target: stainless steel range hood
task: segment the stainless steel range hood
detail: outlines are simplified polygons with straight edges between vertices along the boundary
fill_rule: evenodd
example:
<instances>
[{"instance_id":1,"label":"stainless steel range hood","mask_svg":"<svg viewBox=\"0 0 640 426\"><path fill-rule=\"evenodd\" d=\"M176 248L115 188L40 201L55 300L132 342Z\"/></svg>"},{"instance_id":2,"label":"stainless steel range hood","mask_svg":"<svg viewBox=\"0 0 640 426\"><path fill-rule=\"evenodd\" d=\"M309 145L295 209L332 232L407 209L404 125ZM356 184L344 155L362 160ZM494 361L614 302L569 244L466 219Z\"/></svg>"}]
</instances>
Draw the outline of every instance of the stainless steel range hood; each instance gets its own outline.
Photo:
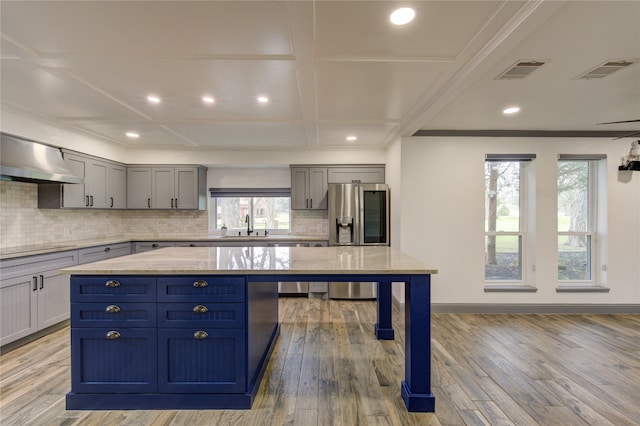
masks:
<instances>
[{"instance_id":1,"label":"stainless steel range hood","mask_svg":"<svg viewBox=\"0 0 640 426\"><path fill-rule=\"evenodd\" d=\"M60 150L50 146L2 133L0 149L0 179L25 182L40 183L48 183L52 182L63 183L84 183L84 177L74 176L64 162Z\"/></svg>"}]
</instances>

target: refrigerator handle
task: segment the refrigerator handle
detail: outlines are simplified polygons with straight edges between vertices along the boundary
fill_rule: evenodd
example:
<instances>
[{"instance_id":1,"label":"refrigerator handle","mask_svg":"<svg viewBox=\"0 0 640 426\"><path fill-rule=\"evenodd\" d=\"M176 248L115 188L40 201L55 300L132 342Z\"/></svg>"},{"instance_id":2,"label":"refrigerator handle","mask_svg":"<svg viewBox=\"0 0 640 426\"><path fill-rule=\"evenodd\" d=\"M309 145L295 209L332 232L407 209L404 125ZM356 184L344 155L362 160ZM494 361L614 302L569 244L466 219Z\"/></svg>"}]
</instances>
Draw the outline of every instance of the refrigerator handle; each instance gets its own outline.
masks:
<instances>
[{"instance_id":1,"label":"refrigerator handle","mask_svg":"<svg viewBox=\"0 0 640 426\"><path fill-rule=\"evenodd\" d=\"M360 186L356 182L354 191L355 197L355 211L354 220L354 245L361 245L361 242L364 241L362 223L362 218L363 214L362 209L362 191Z\"/></svg>"}]
</instances>

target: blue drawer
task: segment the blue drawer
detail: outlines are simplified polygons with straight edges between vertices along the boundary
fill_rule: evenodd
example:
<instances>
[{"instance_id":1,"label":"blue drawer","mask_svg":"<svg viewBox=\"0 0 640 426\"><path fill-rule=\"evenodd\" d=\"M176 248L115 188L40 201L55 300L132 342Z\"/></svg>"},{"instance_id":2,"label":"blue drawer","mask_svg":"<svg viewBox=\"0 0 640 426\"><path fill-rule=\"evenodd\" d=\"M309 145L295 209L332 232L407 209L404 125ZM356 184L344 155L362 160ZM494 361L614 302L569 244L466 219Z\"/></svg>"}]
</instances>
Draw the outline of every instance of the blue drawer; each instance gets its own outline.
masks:
<instances>
[{"instance_id":1,"label":"blue drawer","mask_svg":"<svg viewBox=\"0 0 640 426\"><path fill-rule=\"evenodd\" d=\"M244 277L231 276L170 276L158 277L157 282L158 298L158 302L195 302L199 303L210 302L218 302L222 303L231 302L244 302L245 298L245 282Z\"/></svg>"},{"instance_id":2,"label":"blue drawer","mask_svg":"<svg viewBox=\"0 0 640 426\"><path fill-rule=\"evenodd\" d=\"M154 302L156 299L156 277L134 276L101 276L71 275L71 302L122 302Z\"/></svg>"},{"instance_id":3,"label":"blue drawer","mask_svg":"<svg viewBox=\"0 0 640 426\"><path fill-rule=\"evenodd\" d=\"M245 324L244 303L218 303L205 302L201 303L158 303L158 327L188 328L199 327L230 328L243 328Z\"/></svg>"},{"instance_id":4,"label":"blue drawer","mask_svg":"<svg viewBox=\"0 0 640 426\"><path fill-rule=\"evenodd\" d=\"M122 327L131 328L156 327L156 322L157 312L155 304L145 303L120 303L115 301L112 303L71 303L71 321L72 327Z\"/></svg>"}]
</instances>

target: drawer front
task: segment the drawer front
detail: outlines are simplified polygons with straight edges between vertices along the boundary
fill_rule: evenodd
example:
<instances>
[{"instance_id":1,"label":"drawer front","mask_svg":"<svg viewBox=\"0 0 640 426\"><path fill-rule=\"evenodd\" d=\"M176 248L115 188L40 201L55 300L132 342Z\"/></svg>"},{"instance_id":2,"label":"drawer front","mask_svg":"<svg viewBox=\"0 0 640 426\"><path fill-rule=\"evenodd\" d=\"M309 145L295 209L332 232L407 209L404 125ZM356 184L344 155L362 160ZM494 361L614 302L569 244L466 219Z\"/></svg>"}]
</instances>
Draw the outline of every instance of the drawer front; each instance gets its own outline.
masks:
<instances>
[{"instance_id":1,"label":"drawer front","mask_svg":"<svg viewBox=\"0 0 640 426\"><path fill-rule=\"evenodd\" d=\"M72 328L71 333L71 377L72 391L78 393L148 393L157 391L157 329L81 328Z\"/></svg>"},{"instance_id":2,"label":"drawer front","mask_svg":"<svg viewBox=\"0 0 640 426\"><path fill-rule=\"evenodd\" d=\"M201 327L224 328L243 328L245 324L244 307L244 303L204 303L158 303L158 327L173 328L186 328Z\"/></svg>"},{"instance_id":3,"label":"drawer front","mask_svg":"<svg viewBox=\"0 0 640 426\"><path fill-rule=\"evenodd\" d=\"M71 303L71 323L72 327L121 327L134 328L155 327L157 322L156 317L157 310L154 304L146 303Z\"/></svg>"},{"instance_id":4,"label":"drawer front","mask_svg":"<svg viewBox=\"0 0 640 426\"><path fill-rule=\"evenodd\" d=\"M240 329L191 328L193 329L158 329L158 336L159 347L158 352L159 373L158 386L159 392L172 393L240 393L246 391L246 378L245 331Z\"/></svg>"},{"instance_id":5,"label":"drawer front","mask_svg":"<svg viewBox=\"0 0 640 426\"><path fill-rule=\"evenodd\" d=\"M120 244L106 245L87 248L79 250L79 264L83 264L87 263L121 256L131 254L131 243L122 243Z\"/></svg>"},{"instance_id":6,"label":"drawer front","mask_svg":"<svg viewBox=\"0 0 640 426\"><path fill-rule=\"evenodd\" d=\"M192 276L174 276L158 277L158 302L195 302L199 303L210 302L244 302L245 296L245 286L244 277L206 276Z\"/></svg>"},{"instance_id":7,"label":"drawer front","mask_svg":"<svg viewBox=\"0 0 640 426\"><path fill-rule=\"evenodd\" d=\"M127 302L131 303L136 302L153 302L156 298L156 277L126 276L97 276L73 275L71 278L71 302L118 302L122 303Z\"/></svg>"}]
</instances>

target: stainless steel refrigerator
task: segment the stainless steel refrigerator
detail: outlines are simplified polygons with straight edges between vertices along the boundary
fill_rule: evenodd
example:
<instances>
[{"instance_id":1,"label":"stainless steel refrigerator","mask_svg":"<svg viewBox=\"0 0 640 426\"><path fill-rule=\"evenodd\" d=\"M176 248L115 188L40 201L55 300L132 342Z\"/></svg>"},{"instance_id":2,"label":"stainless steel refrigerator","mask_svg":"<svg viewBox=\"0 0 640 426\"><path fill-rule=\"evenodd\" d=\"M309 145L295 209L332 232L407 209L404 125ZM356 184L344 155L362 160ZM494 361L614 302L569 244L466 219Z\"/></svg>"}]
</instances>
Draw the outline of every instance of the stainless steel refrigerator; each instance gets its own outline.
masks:
<instances>
[{"instance_id":1,"label":"stainless steel refrigerator","mask_svg":"<svg viewBox=\"0 0 640 426\"><path fill-rule=\"evenodd\" d=\"M389 189L387 184L368 184L352 183L350 184L329 184L328 195L329 246L389 245ZM376 295L376 282L329 282L329 297L333 299L374 299ZM344 258L345 263L357 260Z\"/></svg>"}]
</instances>

